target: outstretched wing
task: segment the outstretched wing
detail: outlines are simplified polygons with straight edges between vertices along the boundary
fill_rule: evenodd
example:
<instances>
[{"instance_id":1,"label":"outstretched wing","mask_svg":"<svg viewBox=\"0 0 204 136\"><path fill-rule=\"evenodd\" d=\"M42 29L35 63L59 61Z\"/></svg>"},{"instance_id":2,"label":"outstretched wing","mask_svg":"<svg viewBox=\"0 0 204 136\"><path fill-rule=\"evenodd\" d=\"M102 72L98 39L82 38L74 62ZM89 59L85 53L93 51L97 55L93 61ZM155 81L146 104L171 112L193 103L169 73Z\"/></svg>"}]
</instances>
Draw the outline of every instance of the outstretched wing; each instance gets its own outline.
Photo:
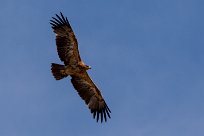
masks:
<instances>
[{"instance_id":1,"label":"outstretched wing","mask_svg":"<svg viewBox=\"0 0 204 136\"><path fill-rule=\"evenodd\" d=\"M82 77L74 76L73 75L71 81L74 87L77 91L80 96L85 102L88 106L90 110L93 115L93 119L94 118L96 117L97 123L100 117L101 121L102 123L104 117L106 123L107 119L107 115L110 119L110 114L111 112L102 96L99 90L93 82L87 73L88 72L85 72Z\"/></svg>"},{"instance_id":2,"label":"outstretched wing","mask_svg":"<svg viewBox=\"0 0 204 136\"><path fill-rule=\"evenodd\" d=\"M52 20L50 20L50 24L51 24L55 34L56 34L56 41L57 49L59 57L65 64L66 65L70 65L78 63L81 59L79 54L78 47L77 39L76 39L73 31L67 19L67 18L64 17L62 13L59 14L62 16L60 16L56 14L56 17L52 17Z\"/></svg>"}]
</instances>

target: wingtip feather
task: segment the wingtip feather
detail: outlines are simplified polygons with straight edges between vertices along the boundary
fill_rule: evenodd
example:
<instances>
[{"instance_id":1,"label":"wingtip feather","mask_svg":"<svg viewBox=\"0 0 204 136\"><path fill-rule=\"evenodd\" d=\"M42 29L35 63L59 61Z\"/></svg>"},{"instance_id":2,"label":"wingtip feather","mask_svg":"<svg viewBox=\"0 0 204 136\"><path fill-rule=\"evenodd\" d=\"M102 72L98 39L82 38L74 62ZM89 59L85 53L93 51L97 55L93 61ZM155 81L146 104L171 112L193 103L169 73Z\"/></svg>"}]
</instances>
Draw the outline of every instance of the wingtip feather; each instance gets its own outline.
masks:
<instances>
[{"instance_id":1,"label":"wingtip feather","mask_svg":"<svg viewBox=\"0 0 204 136\"><path fill-rule=\"evenodd\" d=\"M65 18L63 14L61 13L63 12L60 12L60 16L57 14L56 13L54 18L53 16L52 19L51 18L50 23L53 23L51 24L53 29L58 28L56 27L61 27L62 25L66 25L70 27L69 21L68 21L67 17Z\"/></svg>"},{"instance_id":2,"label":"wingtip feather","mask_svg":"<svg viewBox=\"0 0 204 136\"><path fill-rule=\"evenodd\" d=\"M111 118L110 114L111 112L107 105L105 105L104 108L103 108L99 110L91 110L92 115L93 113L93 118L96 119L96 122L99 122L99 119L102 124L103 121L107 122L107 117L110 118Z\"/></svg>"}]
</instances>

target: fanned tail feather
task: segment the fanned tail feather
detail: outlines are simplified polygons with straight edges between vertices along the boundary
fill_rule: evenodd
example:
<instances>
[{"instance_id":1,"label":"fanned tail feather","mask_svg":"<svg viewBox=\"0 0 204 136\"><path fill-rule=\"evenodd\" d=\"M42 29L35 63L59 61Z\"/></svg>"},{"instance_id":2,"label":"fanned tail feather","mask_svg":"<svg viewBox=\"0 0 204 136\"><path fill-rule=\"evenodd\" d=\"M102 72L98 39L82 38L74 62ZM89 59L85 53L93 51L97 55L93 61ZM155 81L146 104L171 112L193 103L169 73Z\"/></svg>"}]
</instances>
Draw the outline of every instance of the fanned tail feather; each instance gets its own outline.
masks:
<instances>
[{"instance_id":1,"label":"fanned tail feather","mask_svg":"<svg viewBox=\"0 0 204 136\"><path fill-rule=\"evenodd\" d=\"M51 70L53 75L56 80L59 80L64 78L68 76L65 72L65 66L63 65L52 63L51 66Z\"/></svg>"}]
</instances>

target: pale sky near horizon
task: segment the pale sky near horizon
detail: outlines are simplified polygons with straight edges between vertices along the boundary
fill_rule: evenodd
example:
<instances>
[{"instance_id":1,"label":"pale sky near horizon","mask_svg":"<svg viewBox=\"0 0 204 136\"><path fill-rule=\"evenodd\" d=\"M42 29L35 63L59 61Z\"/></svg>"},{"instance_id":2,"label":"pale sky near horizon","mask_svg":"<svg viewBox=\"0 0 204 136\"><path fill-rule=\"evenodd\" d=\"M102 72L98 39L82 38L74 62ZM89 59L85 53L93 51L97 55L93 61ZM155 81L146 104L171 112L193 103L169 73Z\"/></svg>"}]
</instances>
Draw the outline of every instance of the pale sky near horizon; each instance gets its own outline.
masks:
<instances>
[{"instance_id":1,"label":"pale sky near horizon","mask_svg":"<svg viewBox=\"0 0 204 136\"><path fill-rule=\"evenodd\" d=\"M0 6L0 27L1 31L0 50L1 65L0 76L0 136L105 136L204 136L204 130L204 17L204 1L198 0L128 0L124 1L120 0L106 0L100 1L88 0L63 0L59 1L53 0L47 1L25 0L2 0ZM68 18L78 40L81 57L85 63L92 67L89 74L100 89L108 105L112 112L111 117L107 123L96 123L87 107L73 88L69 78L64 79L59 81L55 81L50 71L50 63L61 63L57 55L55 43L55 36L49 23L50 18L61 12Z\"/></svg>"}]
</instances>

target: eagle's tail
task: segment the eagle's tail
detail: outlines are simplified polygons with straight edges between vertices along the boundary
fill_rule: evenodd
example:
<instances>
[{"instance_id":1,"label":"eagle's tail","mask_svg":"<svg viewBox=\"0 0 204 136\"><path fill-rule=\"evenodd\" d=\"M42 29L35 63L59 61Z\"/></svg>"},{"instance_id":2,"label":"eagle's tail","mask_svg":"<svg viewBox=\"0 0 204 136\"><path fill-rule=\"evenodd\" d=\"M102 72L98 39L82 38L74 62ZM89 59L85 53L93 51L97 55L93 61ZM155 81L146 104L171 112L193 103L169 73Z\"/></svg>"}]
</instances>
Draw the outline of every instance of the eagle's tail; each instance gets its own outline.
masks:
<instances>
[{"instance_id":1,"label":"eagle's tail","mask_svg":"<svg viewBox=\"0 0 204 136\"><path fill-rule=\"evenodd\" d=\"M63 65L52 63L51 66L51 70L53 75L56 80L59 80L64 78L68 76L65 72L65 66Z\"/></svg>"}]
</instances>

